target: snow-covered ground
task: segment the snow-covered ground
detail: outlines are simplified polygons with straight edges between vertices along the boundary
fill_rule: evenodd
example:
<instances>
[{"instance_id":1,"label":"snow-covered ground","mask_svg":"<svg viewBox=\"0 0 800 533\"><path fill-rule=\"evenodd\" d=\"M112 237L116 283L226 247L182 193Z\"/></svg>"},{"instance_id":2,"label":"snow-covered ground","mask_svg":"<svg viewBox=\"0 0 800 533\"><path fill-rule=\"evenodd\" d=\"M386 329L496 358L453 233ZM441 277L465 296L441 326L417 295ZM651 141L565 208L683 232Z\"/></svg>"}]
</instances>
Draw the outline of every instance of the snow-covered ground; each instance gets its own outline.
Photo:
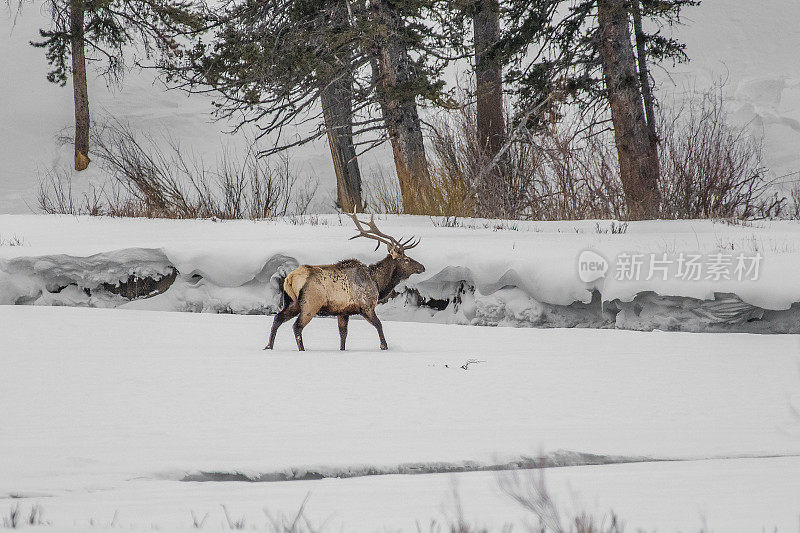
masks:
<instances>
[{"instance_id":1,"label":"snow-covered ground","mask_svg":"<svg viewBox=\"0 0 800 533\"><path fill-rule=\"evenodd\" d=\"M194 519L203 524L201 531L230 531L223 504L233 522L243 519L246 530L272 531L272 521L280 517L290 524L305 501L304 514L315 531L415 532L451 531L447 526L457 521L459 501L465 523L499 532L504 524L514 524L512 531L530 531L526 526L539 521L514 503L497 487L504 473L478 472L463 474L398 475L276 483L180 483L168 481L132 480L117 488L91 491L78 490L55 497L0 501L0 510L18 504L23 513L40 504L44 519L59 531L104 531L137 530L184 531L194 530ZM722 532L797 531L800 459L794 458L768 458L572 467L548 470L544 476L548 489L559 506L566 529L572 516L586 511L608 525L612 510L623 520L627 531L717 531ZM298 531L306 531L304 520ZM522 472L523 481L530 473Z\"/></svg>"},{"instance_id":2,"label":"snow-covered ground","mask_svg":"<svg viewBox=\"0 0 800 533\"><path fill-rule=\"evenodd\" d=\"M340 353L334 320L317 317L305 330L307 353L298 353L288 329L280 330L275 352L262 352L270 317L31 306L0 306L0 377L0 514L18 503L24 512L38 502L46 520L58 529L100 527L192 529L191 512L208 517L205 530L224 529L223 503L233 518L247 517L247 528L266 525L263 506L276 514L293 515L309 492L307 515L316 525L328 520L326 530L411 530L455 515L451 486L455 481L468 521L498 527L506 522L523 523L524 513L500 493L493 472L334 479L269 483L180 481L186 479L222 479L224 474L263 480L410 471L471 469L533 459L542 453L558 464L650 459L682 459L677 461L547 469L547 482L565 511L618 512L631 528L666 531L708 528L720 531L795 530L800 509L800 421L793 409L800 405L800 337L793 335L650 333L606 330L487 328L385 321L389 352L379 352L375 330L361 319L351 323L349 350Z\"/></svg>"}]
</instances>

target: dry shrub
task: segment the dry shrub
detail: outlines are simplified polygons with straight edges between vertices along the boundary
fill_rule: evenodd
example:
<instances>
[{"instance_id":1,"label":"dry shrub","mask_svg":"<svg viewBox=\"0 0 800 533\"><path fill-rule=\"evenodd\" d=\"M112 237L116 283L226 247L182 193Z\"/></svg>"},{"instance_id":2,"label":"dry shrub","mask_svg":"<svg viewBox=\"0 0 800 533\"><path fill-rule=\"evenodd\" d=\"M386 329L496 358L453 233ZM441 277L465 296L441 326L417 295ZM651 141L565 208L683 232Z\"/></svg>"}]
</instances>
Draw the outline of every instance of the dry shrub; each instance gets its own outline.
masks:
<instances>
[{"instance_id":1,"label":"dry shrub","mask_svg":"<svg viewBox=\"0 0 800 533\"><path fill-rule=\"evenodd\" d=\"M625 219L627 214L612 130L591 127L579 115L567 113L562 121L536 133L509 127L507 135L511 140L503 156L492 162L476 137L475 106L467 105L433 124L431 139L431 175L439 177L435 186L457 183L460 197L458 212L433 209L430 214L543 220L600 219ZM743 127L730 125L720 86L706 92L694 93L682 102L660 110L659 124L661 173L659 184L662 195L661 218L766 218L791 214L792 201L774 191L763 166L761 144Z\"/></svg>"},{"instance_id":2,"label":"dry shrub","mask_svg":"<svg viewBox=\"0 0 800 533\"><path fill-rule=\"evenodd\" d=\"M3 516L3 520L2 524L3 528L14 529L21 528L25 526L32 526L51 525L43 519L43 512L41 506L37 504L32 505L30 511L27 515L23 515L23 511L18 503L9 509L7 516Z\"/></svg>"},{"instance_id":3,"label":"dry shrub","mask_svg":"<svg viewBox=\"0 0 800 533\"><path fill-rule=\"evenodd\" d=\"M539 523L529 529L540 533L623 533L624 525L614 512L610 512L605 516L599 518L585 512L575 514L565 518L549 491L546 484L544 470L538 468L527 471L523 474L517 471L504 472L498 476L499 487L504 494L533 516Z\"/></svg>"},{"instance_id":4,"label":"dry shrub","mask_svg":"<svg viewBox=\"0 0 800 533\"><path fill-rule=\"evenodd\" d=\"M788 216L795 220L800 220L800 183L796 183L790 191L789 195L790 199L790 203L788 211Z\"/></svg>"},{"instance_id":5,"label":"dry shrub","mask_svg":"<svg viewBox=\"0 0 800 533\"><path fill-rule=\"evenodd\" d=\"M449 217L455 217L474 216L475 208L474 204L475 198L470 184L463 173L449 173L437 168L431 168L431 177L432 187L424 194L419 195L417 201L421 206L420 210L426 214ZM373 171L365 185L365 195L367 207L373 211L390 214L401 214L406 212L398 182L394 175L388 176L380 169Z\"/></svg>"},{"instance_id":6,"label":"dry shrub","mask_svg":"<svg viewBox=\"0 0 800 533\"><path fill-rule=\"evenodd\" d=\"M388 177L380 167L371 172L369 178L363 185L367 209L382 213L391 214L401 214L404 212L401 193L398 181L394 176Z\"/></svg>"},{"instance_id":7,"label":"dry shrub","mask_svg":"<svg viewBox=\"0 0 800 533\"><path fill-rule=\"evenodd\" d=\"M37 204L40 211L49 214L69 214L74 215L87 214L95 216L105 214L106 208L103 198L105 194L102 189L93 189L87 193L83 193L79 198L73 193L71 171L63 168L56 168L46 172L39 180L37 195Z\"/></svg>"},{"instance_id":8,"label":"dry shrub","mask_svg":"<svg viewBox=\"0 0 800 533\"><path fill-rule=\"evenodd\" d=\"M439 201L438 209L428 214L443 216L457 216L466 217L475 216L484 211L483 195L474 174L476 169L485 167L490 162L481 149L476 136L476 123L472 108L461 108L451 120L440 117L432 123L431 140L431 152L432 158L429 164L432 182L437 193L433 198Z\"/></svg>"},{"instance_id":9,"label":"dry shrub","mask_svg":"<svg viewBox=\"0 0 800 533\"><path fill-rule=\"evenodd\" d=\"M766 170L762 165L762 144L750 134L746 126L733 126L729 121L720 85L705 92L693 94L690 100L661 109L659 128L661 141L659 147L661 174L659 185L662 198L662 215L666 218L764 218L779 214L782 200L769 192L771 184L766 178Z\"/></svg>"},{"instance_id":10,"label":"dry shrub","mask_svg":"<svg viewBox=\"0 0 800 533\"><path fill-rule=\"evenodd\" d=\"M432 188L427 197L427 205L425 212L432 215L449 217L468 216L476 211L476 199L469 181L464 175L440 174L434 170L431 175Z\"/></svg>"},{"instance_id":11,"label":"dry shrub","mask_svg":"<svg viewBox=\"0 0 800 533\"><path fill-rule=\"evenodd\" d=\"M530 150L534 163L533 181L527 193L529 218L540 220L614 219L625 219L625 202L618 174L616 153L607 133L584 137L580 136L581 124L577 123L557 131L547 131L537 137L537 145L532 145Z\"/></svg>"},{"instance_id":12,"label":"dry shrub","mask_svg":"<svg viewBox=\"0 0 800 533\"><path fill-rule=\"evenodd\" d=\"M477 139L475 106L466 105L454 114L434 123L431 144L431 166L433 175L443 177L440 181L460 184L462 212L445 214L490 218L546 220L596 218L618 218L624 205L615 169L616 159L602 137L579 137L577 132L582 129L582 124L563 124L559 127L534 134L509 128L507 135L511 140L503 154L493 160Z\"/></svg>"},{"instance_id":13,"label":"dry shrub","mask_svg":"<svg viewBox=\"0 0 800 533\"><path fill-rule=\"evenodd\" d=\"M428 148L430 156L429 167L432 188L420 196L421 210L428 215L450 217L516 218L524 199L515 197L514 193L520 189L518 182L525 180L525 173L516 172L518 168L505 162L492 168L503 170L487 173L486 179L478 179L476 172L489 166L491 162L477 140L474 106L465 106L460 110L436 119L432 123ZM396 179L387 177L384 172L373 172L366 186L368 203L372 209L385 213L405 213L399 186Z\"/></svg>"},{"instance_id":14,"label":"dry shrub","mask_svg":"<svg viewBox=\"0 0 800 533\"><path fill-rule=\"evenodd\" d=\"M184 150L180 144L169 139L160 140L151 136L137 135L126 125L111 121L100 128L93 141L95 158L112 179L100 188L93 188L79 199L74 198L70 172L58 170L48 173L40 182L38 200L40 210L47 213L61 213L154 218L178 218L259 219L306 212L316 192L317 182L313 180L303 182L293 170L288 157L280 157L277 163L262 158L251 148L241 159L225 151L213 170L208 169L202 159Z\"/></svg>"}]
</instances>

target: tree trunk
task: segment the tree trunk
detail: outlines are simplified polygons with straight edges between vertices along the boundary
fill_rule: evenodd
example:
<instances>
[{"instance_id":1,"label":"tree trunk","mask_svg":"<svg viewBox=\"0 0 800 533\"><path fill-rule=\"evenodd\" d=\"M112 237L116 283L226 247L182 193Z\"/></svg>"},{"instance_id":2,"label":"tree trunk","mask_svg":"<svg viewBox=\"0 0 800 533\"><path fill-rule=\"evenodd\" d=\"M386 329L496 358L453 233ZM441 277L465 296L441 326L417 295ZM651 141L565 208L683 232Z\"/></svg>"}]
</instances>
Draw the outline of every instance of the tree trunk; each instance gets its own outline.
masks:
<instances>
[{"instance_id":1,"label":"tree trunk","mask_svg":"<svg viewBox=\"0 0 800 533\"><path fill-rule=\"evenodd\" d=\"M324 81L320 93L320 97L326 131L337 181L337 207L346 213L363 212L364 208L362 197L362 182L353 139L353 106L352 51L345 51L343 55L335 54L329 66L329 70L318 73ZM349 26L349 0L335 0L328 3L329 11L328 25L345 28Z\"/></svg>"},{"instance_id":2,"label":"tree trunk","mask_svg":"<svg viewBox=\"0 0 800 533\"><path fill-rule=\"evenodd\" d=\"M426 157L422 130L413 89L414 81L413 67L406 44L401 37L404 22L402 18L386 0L378 0L373 4L379 23L386 29L383 38L376 43L375 60L377 68L377 86L383 118L391 143L405 212L411 214L425 214L429 207L429 200L432 189L430 175Z\"/></svg>"},{"instance_id":3,"label":"tree trunk","mask_svg":"<svg viewBox=\"0 0 800 533\"><path fill-rule=\"evenodd\" d=\"M323 114L335 172L337 180L337 202L340 209L345 212L363 212L362 187L360 171L353 142L352 123L352 84L349 77L343 76L322 89L320 94Z\"/></svg>"},{"instance_id":4,"label":"tree trunk","mask_svg":"<svg viewBox=\"0 0 800 533\"><path fill-rule=\"evenodd\" d=\"M656 130L654 108L654 99L650 82L649 71L647 65L646 54L645 37L642 27L641 4L640 0L636 0L633 9L633 14L634 28L639 77L648 129L653 150L657 151L658 138Z\"/></svg>"},{"instance_id":5,"label":"tree trunk","mask_svg":"<svg viewBox=\"0 0 800 533\"><path fill-rule=\"evenodd\" d=\"M71 0L70 9L70 23L72 71L74 98L75 120L75 170L81 171L87 168L90 161L88 156L89 144L89 133L90 121L84 45L84 28L85 6L84 0Z\"/></svg>"},{"instance_id":6,"label":"tree trunk","mask_svg":"<svg viewBox=\"0 0 800 533\"><path fill-rule=\"evenodd\" d=\"M630 219L649 219L658 217L660 198L658 187L658 160L654 145L650 141L650 137L643 107L643 103L633 50L626 0L598 0L598 17L601 61L613 126L619 162L620 174Z\"/></svg>"},{"instance_id":7,"label":"tree trunk","mask_svg":"<svg viewBox=\"0 0 800 533\"><path fill-rule=\"evenodd\" d=\"M492 50L498 41L500 33L499 14L499 0L476 0L473 19L475 58L477 114L477 131L478 139L490 161L498 153L505 140L505 131L502 86L502 63L492 55Z\"/></svg>"}]
</instances>

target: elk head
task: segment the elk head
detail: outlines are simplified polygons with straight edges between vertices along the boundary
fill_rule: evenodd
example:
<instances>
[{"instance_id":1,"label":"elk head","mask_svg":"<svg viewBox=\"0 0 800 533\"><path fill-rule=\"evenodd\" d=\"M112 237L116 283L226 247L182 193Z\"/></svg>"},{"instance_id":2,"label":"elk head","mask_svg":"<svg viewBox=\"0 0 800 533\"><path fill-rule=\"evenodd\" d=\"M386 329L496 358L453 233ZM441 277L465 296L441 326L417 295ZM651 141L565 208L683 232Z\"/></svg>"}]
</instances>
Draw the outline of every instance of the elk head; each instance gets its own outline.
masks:
<instances>
[{"instance_id":1,"label":"elk head","mask_svg":"<svg viewBox=\"0 0 800 533\"><path fill-rule=\"evenodd\" d=\"M374 215L370 215L370 222L363 222L358 219L355 214L347 214L354 222L360 234L350 237L350 240L360 237L364 237L378 241L376 251L381 243L386 244L388 252L387 259L391 258L395 264L395 272L394 277L398 281L406 279L413 274L421 273L425 271L425 267L421 264L410 257L406 256L405 252L419 244L420 240L416 240L412 237L404 241L396 239L380 231L377 227L374 221ZM367 229L363 228L366 223Z\"/></svg>"}]
</instances>

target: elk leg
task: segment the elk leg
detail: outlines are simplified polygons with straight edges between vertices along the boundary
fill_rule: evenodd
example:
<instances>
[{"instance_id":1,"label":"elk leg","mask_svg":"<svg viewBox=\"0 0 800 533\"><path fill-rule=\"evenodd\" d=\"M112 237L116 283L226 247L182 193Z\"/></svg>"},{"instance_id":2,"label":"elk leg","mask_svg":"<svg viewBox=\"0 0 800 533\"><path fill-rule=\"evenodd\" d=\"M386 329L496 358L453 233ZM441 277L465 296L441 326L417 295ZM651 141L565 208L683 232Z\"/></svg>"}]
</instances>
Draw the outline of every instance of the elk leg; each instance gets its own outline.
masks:
<instances>
[{"instance_id":1,"label":"elk leg","mask_svg":"<svg viewBox=\"0 0 800 533\"><path fill-rule=\"evenodd\" d=\"M378 333L380 341L380 350L387 350L388 348L384 335L382 325L375 312L373 308L362 312L362 316L371 324L375 327Z\"/></svg>"},{"instance_id":2,"label":"elk leg","mask_svg":"<svg viewBox=\"0 0 800 533\"><path fill-rule=\"evenodd\" d=\"M302 301L300 304L300 313L298 318L294 323L293 328L299 351L304 351L302 336L302 330L313 318L319 311L322 305L312 305L311 301L301 293L298 299Z\"/></svg>"},{"instance_id":3,"label":"elk leg","mask_svg":"<svg viewBox=\"0 0 800 533\"><path fill-rule=\"evenodd\" d=\"M348 331L349 315L338 315L338 324L340 335L340 350L345 351L345 344Z\"/></svg>"},{"instance_id":4,"label":"elk leg","mask_svg":"<svg viewBox=\"0 0 800 533\"><path fill-rule=\"evenodd\" d=\"M278 328L286 321L299 314L300 310L299 304L295 301L291 301L291 303L279 311L275 316L271 330L268 345L263 349L273 349L275 339Z\"/></svg>"},{"instance_id":5,"label":"elk leg","mask_svg":"<svg viewBox=\"0 0 800 533\"><path fill-rule=\"evenodd\" d=\"M302 329L309 323L311 319L314 315L312 314L302 313L294 323L293 325L293 329L299 352L300 351L304 351L304 348L302 336Z\"/></svg>"}]
</instances>

